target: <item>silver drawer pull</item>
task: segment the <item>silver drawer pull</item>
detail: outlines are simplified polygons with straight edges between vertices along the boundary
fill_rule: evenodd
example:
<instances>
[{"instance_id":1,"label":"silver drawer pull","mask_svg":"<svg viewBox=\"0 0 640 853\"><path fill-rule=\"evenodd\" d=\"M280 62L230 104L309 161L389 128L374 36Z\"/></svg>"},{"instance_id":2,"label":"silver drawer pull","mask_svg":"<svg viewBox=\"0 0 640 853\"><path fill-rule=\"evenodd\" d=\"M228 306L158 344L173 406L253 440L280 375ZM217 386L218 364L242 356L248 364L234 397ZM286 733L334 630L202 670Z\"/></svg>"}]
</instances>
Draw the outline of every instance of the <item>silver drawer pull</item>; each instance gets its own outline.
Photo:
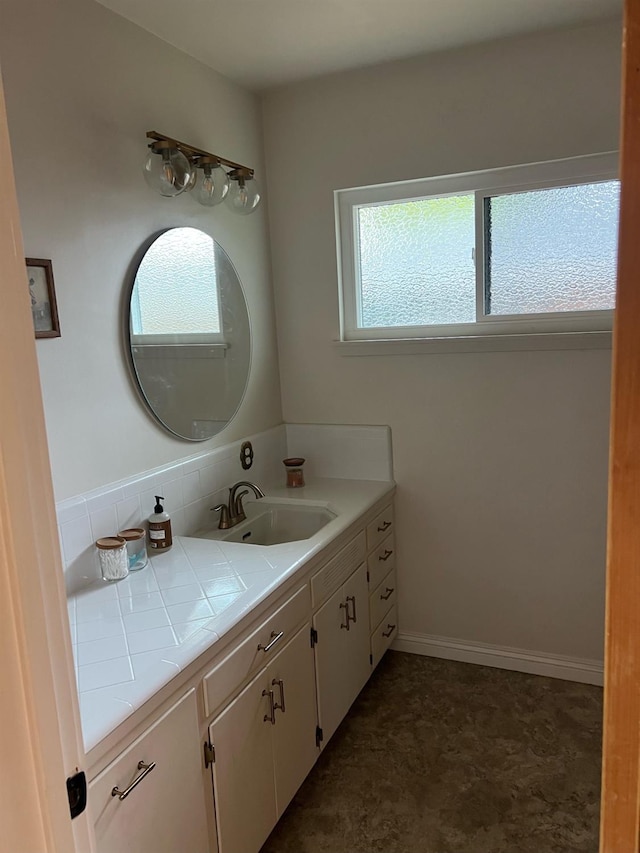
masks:
<instances>
[{"instance_id":1,"label":"silver drawer pull","mask_svg":"<svg viewBox=\"0 0 640 853\"><path fill-rule=\"evenodd\" d=\"M262 695L263 697L267 696L269 699L269 713L264 715L263 722L271 721L272 726L276 724L275 714L274 693L272 690L263 690Z\"/></svg>"},{"instance_id":2,"label":"silver drawer pull","mask_svg":"<svg viewBox=\"0 0 640 853\"><path fill-rule=\"evenodd\" d=\"M282 679L272 679L272 686L278 685L280 692L280 703L274 703L274 711L280 709L284 713L286 712L285 705L284 684Z\"/></svg>"},{"instance_id":3,"label":"silver drawer pull","mask_svg":"<svg viewBox=\"0 0 640 853\"><path fill-rule=\"evenodd\" d=\"M385 531L391 526L392 522L388 521L384 521L386 522L383 522L382 526L378 526L377 529L378 532L383 532Z\"/></svg>"},{"instance_id":4,"label":"silver drawer pull","mask_svg":"<svg viewBox=\"0 0 640 853\"><path fill-rule=\"evenodd\" d=\"M350 629L350 616L348 604L348 600L347 603L342 603L339 605L340 609L345 609L346 623L341 623L340 628L349 631Z\"/></svg>"},{"instance_id":5,"label":"silver drawer pull","mask_svg":"<svg viewBox=\"0 0 640 853\"><path fill-rule=\"evenodd\" d=\"M387 587L385 591L386 593L387 594L382 593L381 595L380 593L380 599L383 600L388 600L393 593L395 588L391 588Z\"/></svg>"},{"instance_id":6,"label":"silver drawer pull","mask_svg":"<svg viewBox=\"0 0 640 853\"><path fill-rule=\"evenodd\" d=\"M384 553L384 555L378 557L379 561L384 561L388 560L391 555L393 554L393 550L386 549Z\"/></svg>"},{"instance_id":7,"label":"silver drawer pull","mask_svg":"<svg viewBox=\"0 0 640 853\"><path fill-rule=\"evenodd\" d=\"M347 596L346 598L347 606L350 601L353 606L353 614L347 617L352 620L355 624L357 622L356 609L356 601L355 596ZM349 614L348 608L346 613Z\"/></svg>"},{"instance_id":8,"label":"silver drawer pull","mask_svg":"<svg viewBox=\"0 0 640 853\"><path fill-rule=\"evenodd\" d=\"M271 641L265 646L261 644L258 645L257 649L262 651L267 652L284 636L284 631L280 631L279 633L272 631L270 635Z\"/></svg>"},{"instance_id":9,"label":"silver drawer pull","mask_svg":"<svg viewBox=\"0 0 640 853\"><path fill-rule=\"evenodd\" d=\"M136 768L143 771L124 791L120 791L117 786L112 789L111 794L113 798L117 796L120 800L124 800L133 790L156 766L155 762L148 764L143 761L139 761Z\"/></svg>"},{"instance_id":10,"label":"silver drawer pull","mask_svg":"<svg viewBox=\"0 0 640 853\"><path fill-rule=\"evenodd\" d=\"M382 632L382 636L386 638L390 637L394 630L395 630L396 626L395 624L392 625L388 623L388 626L387 626L389 630L386 632Z\"/></svg>"}]
</instances>

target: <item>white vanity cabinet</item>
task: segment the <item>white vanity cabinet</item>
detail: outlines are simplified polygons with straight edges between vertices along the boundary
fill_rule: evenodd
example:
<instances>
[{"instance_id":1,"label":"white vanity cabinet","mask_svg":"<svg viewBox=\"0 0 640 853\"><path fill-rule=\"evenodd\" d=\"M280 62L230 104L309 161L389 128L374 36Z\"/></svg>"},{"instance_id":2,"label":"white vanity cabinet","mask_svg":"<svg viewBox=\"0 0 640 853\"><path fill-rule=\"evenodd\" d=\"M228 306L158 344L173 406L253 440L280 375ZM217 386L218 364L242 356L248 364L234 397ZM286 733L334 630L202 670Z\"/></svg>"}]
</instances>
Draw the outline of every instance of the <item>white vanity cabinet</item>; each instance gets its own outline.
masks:
<instances>
[{"instance_id":1,"label":"white vanity cabinet","mask_svg":"<svg viewBox=\"0 0 640 853\"><path fill-rule=\"evenodd\" d=\"M313 652L310 642L310 624L306 624L273 659L225 709L209 727L210 742L215 752L213 772L218 843L222 853L257 853L316 760L318 752L316 744L316 727L317 723Z\"/></svg>"},{"instance_id":2,"label":"white vanity cabinet","mask_svg":"<svg viewBox=\"0 0 640 853\"><path fill-rule=\"evenodd\" d=\"M198 737L198 716L195 690L191 689L95 778L89 785L88 797L94 821L98 853L174 853L181 851L192 853L206 853L210 851L202 776L201 748Z\"/></svg>"},{"instance_id":3,"label":"white vanity cabinet","mask_svg":"<svg viewBox=\"0 0 640 853\"><path fill-rule=\"evenodd\" d=\"M316 552L307 566L302 562L280 588L274 584L270 606L258 602L259 618L248 608L232 639L217 651L214 641L191 661L192 666L146 717L138 718L127 739L106 747L89 785L89 804L94 821L99 853L258 853L279 819L373 671L396 633L396 583L392 504L380 511L377 503L366 515L353 518L345 545L331 547L329 559Z\"/></svg>"}]
</instances>

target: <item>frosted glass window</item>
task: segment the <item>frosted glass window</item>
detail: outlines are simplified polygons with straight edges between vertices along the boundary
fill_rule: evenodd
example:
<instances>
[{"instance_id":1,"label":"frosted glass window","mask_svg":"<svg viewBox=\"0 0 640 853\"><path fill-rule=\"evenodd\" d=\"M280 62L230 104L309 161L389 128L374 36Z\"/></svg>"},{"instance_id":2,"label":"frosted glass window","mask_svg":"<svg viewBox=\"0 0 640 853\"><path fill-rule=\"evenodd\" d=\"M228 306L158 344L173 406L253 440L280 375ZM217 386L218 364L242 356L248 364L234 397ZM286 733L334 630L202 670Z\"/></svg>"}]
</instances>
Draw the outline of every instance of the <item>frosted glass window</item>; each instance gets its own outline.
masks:
<instances>
[{"instance_id":1,"label":"frosted glass window","mask_svg":"<svg viewBox=\"0 0 640 853\"><path fill-rule=\"evenodd\" d=\"M528 314L612 309L615 301L619 188L617 180L494 196L485 200L486 268L485 297L486 313L493 315Z\"/></svg>"},{"instance_id":2,"label":"frosted glass window","mask_svg":"<svg viewBox=\"0 0 640 853\"><path fill-rule=\"evenodd\" d=\"M135 288L132 297L131 321L133 335L143 335L220 334L219 297L213 240L202 232L192 228L170 229L152 244L137 272ZM165 283L171 281L170 287Z\"/></svg>"},{"instance_id":3,"label":"frosted glass window","mask_svg":"<svg viewBox=\"0 0 640 853\"><path fill-rule=\"evenodd\" d=\"M467 194L357 208L360 279L359 284L359 324L360 328L466 323L475 321L475 272L473 250L475 243L474 194Z\"/></svg>"}]
</instances>

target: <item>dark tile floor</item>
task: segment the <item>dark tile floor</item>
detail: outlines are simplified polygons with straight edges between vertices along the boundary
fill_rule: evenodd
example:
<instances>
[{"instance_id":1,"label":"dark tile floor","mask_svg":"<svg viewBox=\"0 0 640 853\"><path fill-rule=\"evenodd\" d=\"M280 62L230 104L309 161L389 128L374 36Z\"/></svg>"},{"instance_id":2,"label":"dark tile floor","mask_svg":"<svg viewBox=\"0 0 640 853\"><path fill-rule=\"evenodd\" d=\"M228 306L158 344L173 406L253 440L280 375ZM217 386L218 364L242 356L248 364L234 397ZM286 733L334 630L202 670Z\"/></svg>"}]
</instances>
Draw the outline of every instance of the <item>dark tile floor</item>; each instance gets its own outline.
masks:
<instances>
[{"instance_id":1,"label":"dark tile floor","mask_svg":"<svg viewBox=\"0 0 640 853\"><path fill-rule=\"evenodd\" d=\"M601 739L602 690L598 687L389 651L264 846L262 853L523 853L597 852Z\"/></svg>"}]
</instances>

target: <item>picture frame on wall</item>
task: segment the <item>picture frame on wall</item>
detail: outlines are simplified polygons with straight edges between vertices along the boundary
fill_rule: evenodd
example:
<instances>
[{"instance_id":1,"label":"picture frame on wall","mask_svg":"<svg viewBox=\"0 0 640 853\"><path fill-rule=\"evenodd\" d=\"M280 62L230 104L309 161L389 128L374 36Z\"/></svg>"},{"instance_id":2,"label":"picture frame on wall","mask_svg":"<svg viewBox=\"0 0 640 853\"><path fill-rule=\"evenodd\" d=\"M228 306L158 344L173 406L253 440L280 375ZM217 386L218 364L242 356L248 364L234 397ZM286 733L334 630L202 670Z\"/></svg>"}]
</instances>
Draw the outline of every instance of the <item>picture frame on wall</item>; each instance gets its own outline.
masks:
<instances>
[{"instance_id":1,"label":"picture frame on wall","mask_svg":"<svg viewBox=\"0 0 640 853\"><path fill-rule=\"evenodd\" d=\"M34 328L36 338L53 338L61 336L57 307L52 264L50 259L25 258L29 291L31 299L31 306Z\"/></svg>"}]
</instances>

